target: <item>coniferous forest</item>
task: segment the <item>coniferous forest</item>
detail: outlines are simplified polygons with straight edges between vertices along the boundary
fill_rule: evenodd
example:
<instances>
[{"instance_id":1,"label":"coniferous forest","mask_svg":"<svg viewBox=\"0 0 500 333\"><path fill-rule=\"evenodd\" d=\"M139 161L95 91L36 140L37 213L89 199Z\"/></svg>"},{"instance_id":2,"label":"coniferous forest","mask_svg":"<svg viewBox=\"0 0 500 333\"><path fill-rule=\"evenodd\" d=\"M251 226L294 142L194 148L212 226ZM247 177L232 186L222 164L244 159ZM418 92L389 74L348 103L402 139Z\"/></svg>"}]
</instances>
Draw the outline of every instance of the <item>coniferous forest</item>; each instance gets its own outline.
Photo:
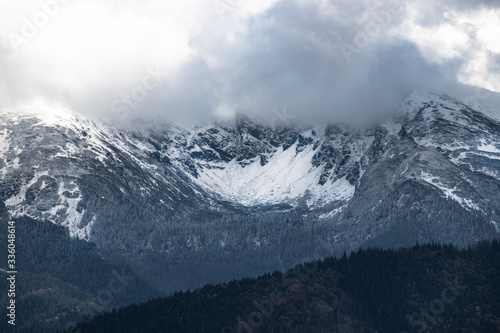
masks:
<instances>
[{"instance_id":1,"label":"coniferous forest","mask_svg":"<svg viewBox=\"0 0 500 333\"><path fill-rule=\"evenodd\" d=\"M460 250L451 245L430 244L389 250L373 249L362 249L340 258L331 258L302 264L284 273L276 272L253 279L235 280L224 284L208 285L200 289L177 293L167 298L155 299L143 304L137 304L101 314L66 332L97 333L158 332L372 332L500 332L500 243L495 240L482 242L472 247Z\"/></svg>"}]
</instances>

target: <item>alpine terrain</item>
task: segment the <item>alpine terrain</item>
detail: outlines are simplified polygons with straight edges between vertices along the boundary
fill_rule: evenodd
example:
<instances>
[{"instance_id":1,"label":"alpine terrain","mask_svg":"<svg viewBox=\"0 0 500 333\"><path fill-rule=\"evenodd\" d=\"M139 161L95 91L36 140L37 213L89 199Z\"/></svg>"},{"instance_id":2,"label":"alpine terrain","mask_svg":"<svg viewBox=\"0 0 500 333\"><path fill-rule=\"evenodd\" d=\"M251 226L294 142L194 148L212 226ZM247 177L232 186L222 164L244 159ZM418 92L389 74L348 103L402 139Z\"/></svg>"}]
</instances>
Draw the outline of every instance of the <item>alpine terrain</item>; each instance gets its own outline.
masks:
<instances>
[{"instance_id":1,"label":"alpine terrain","mask_svg":"<svg viewBox=\"0 0 500 333\"><path fill-rule=\"evenodd\" d=\"M391 248L429 242L452 243L460 247L500 237L500 119L465 105L446 95L416 90L406 98L394 116L379 124L363 128L339 124L273 126L241 115L230 121L188 128L166 123L160 124L139 123L132 127L122 127L89 119L65 109L51 107L29 110L2 110L0 114L0 200L6 205L2 220L15 219L18 223L18 232L26 234L19 249L24 257L19 263L19 270L34 275L33 279L52 278L66 296L68 287L74 289L63 313L55 312L48 323L61 322L78 315L81 304L93 307L99 284L106 286L113 275L107 273L122 271L132 276L138 295L127 298L121 293L112 296L115 303L104 304L109 308L193 287L285 269L308 260L348 253L361 247ZM98 281L90 283L53 267L70 253L81 256L66 269L77 271L87 260L100 262ZM54 238L58 235L51 252L52 260L39 267L28 264L44 244L41 240Z\"/></svg>"}]
</instances>

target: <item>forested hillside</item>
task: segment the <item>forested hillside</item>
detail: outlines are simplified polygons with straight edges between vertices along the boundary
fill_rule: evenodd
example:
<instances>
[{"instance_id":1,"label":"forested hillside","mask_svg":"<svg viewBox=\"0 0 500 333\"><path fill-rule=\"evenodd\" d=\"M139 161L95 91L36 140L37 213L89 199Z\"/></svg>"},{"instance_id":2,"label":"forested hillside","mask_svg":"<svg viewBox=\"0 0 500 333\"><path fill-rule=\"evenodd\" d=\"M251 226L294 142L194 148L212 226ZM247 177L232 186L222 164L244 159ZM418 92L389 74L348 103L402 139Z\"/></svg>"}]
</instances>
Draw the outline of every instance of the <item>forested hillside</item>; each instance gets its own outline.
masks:
<instances>
[{"instance_id":1,"label":"forested hillside","mask_svg":"<svg viewBox=\"0 0 500 333\"><path fill-rule=\"evenodd\" d=\"M59 329L64 329L77 322L106 310L140 301L145 301L160 293L136 275L128 266L104 259L94 244L81 240L70 238L67 229L47 221L36 221L28 217L13 219L16 227L16 247L17 279L16 304L18 315L16 327L9 326L6 319L0 322L0 332L51 333ZM0 253L3 258L7 258L7 217L4 204L0 201ZM9 282L7 278L7 260L0 262L0 290L9 291ZM0 296L0 306L6 308L9 301L8 292L3 292Z\"/></svg>"},{"instance_id":2,"label":"forested hillside","mask_svg":"<svg viewBox=\"0 0 500 333\"><path fill-rule=\"evenodd\" d=\"M498 240L490 242L485 241L472 248L459 250L449 244L444 246L435 244L390 250L363 249L338 259L332 258L300 265L285 273L277 272L254 279L245 279L175 294L168 298L156 299L144 304L132 306L100 315L67 332L95 333L104 332L122 333L130 332L332 332L500 332L500 246Z\"/></svg>"}]
</instances>

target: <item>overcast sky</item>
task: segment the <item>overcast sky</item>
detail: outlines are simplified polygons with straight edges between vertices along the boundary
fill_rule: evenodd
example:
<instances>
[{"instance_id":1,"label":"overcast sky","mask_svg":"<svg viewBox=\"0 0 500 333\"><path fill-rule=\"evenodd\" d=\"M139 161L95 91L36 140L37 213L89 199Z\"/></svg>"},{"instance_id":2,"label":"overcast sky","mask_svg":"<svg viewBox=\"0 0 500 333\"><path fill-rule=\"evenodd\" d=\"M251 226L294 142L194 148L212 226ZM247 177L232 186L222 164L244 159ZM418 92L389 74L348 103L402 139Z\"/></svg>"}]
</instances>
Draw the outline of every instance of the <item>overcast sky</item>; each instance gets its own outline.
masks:
<instances>
[{"instance_id":1,"label":"overcast sky","mask_svg":"<svg viewBox=\"0 0 500 333\"><path fill-rule=\"evenodd\" d=\"M238 112L271 118L331 120L366 119L394 109L412 89L437 90L464 97L459 84L472 85L500 92L500 5L495 1L439 0L400 1L336 0L195 0L172 1L164 0L62 0L22 1L0 0L0 108L12 108L34 103L63 106L97 118L109 118L121 121L142 116L170 120L199 122L218 117L229 117Z\"/></svg>"}]
</instances>

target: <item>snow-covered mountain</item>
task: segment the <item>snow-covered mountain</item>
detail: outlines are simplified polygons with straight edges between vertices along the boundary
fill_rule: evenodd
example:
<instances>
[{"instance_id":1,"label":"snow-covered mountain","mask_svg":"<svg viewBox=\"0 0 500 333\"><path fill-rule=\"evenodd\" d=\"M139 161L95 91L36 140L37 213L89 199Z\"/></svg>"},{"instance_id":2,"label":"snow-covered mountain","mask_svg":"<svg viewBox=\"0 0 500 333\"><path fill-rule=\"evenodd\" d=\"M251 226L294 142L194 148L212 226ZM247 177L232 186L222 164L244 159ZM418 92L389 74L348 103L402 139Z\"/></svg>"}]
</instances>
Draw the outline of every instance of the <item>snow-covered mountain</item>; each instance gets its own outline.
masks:
<instances>
[{"instance_id":1,"label":"snow-covered mountain","mask_svg":"<svg viewBox=\"0 0 500 333\"><path fill-rule=\"evenodd\" d=\"M323 210L331 206L345 207L370 177L363 177L367 171L372 172L382 165L388 164L391 170L398 170L383 186L393 186L399 182L411 180L431 188L443 197L458 202L463 209L492 213L499 206L494 189L482 183L495 184L500 179L499 166L500 141L497 121L471 109L449 97L427 92L415 91L403 102L399 111L394 117L381 125L366 129L352 129L345 126L302 127L275 129L256 123L242 116L233 124L215 124L190 130L173 130L144 137L131 136L127 140L147 154L157 154L188 177L190 181L223 200L244 206L289 205L294 208L304 201L309 210ZM341 209L336 208L322 217L330 216ZM402 160L401 156L407 152L411 153ZM170 142L162 149L162 142Z\"/></svg>"},{"instance_id":2,"label":"snow-covered mountain","mask_svg":"<svg viewBox=\"0 0 500 333\"><path fill-rule=\"evenodd\" d=\"M125 257L135 267L170 265L178 268L175 274L166 273L173 288L181 273L192 270L197 260L247 266L241 275L255 273L299 262L306 258L328 254L338 254L363 245L395 246L428 241L452 242L462 245L482 239L498 236L500 219L500 122L445 95L417 91L408 96L392 119L369 128L353 128L343 125L314 126L300 125L277 128L240 116L230 122L220 122L192 128L183 128L170 124L141 124L134 128L121 128L94 121L66 110L53 107L30 110L3 110L0 114L0 196L12 216L27 215L35 219L47 219L69 228L71 236L95 242L107 256ZM240 268L234 267L216 276L207 271L199 278L204 281L235 277Z\"/></svg>"},{"instance_id":3,"label":"snow-covered mountain","mask_svg":"<svg viewBox=\"0 0 500 333\"><path fill-rule=\"evenodd\" d=\"M68 227L72 236L90 240L90 232L98 214L104 213L94 207L98 205L119 208L120 203L134 202L136 206L140 203L153 207L158 206L162 213L174 216L201 203L218 208L209 195L183 177L182 173L168 168L159 168L154 158L148 156L146 152L128 144L127 138L122 135L119 129L105 126L64 109L48 108L48 109L1 111L0 147L1 185L2 198L13 216L27 215L36 219L47 219Z\"/></svg>"}]
</instances>

